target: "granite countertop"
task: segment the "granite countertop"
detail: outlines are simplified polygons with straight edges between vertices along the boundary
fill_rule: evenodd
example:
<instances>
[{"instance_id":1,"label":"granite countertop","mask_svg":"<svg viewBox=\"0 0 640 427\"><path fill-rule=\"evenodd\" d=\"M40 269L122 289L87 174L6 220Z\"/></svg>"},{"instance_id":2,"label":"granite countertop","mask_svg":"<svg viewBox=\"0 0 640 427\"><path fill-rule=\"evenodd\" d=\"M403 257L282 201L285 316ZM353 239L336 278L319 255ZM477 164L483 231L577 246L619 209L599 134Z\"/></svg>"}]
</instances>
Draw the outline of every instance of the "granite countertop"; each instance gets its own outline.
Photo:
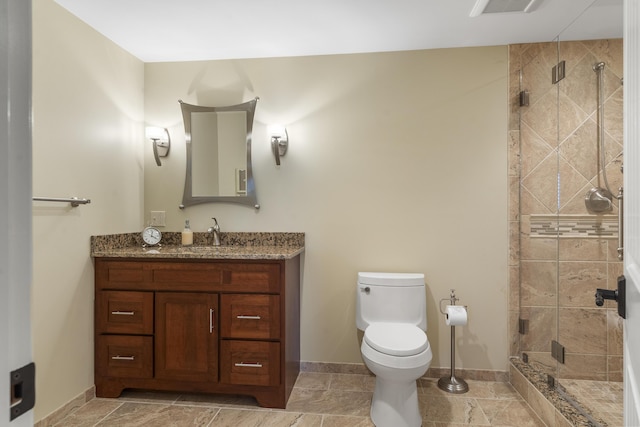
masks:
<instances>
[{"instance_id":1,"label":"granite countertop","mask_svg":"<svg viewBox=\"0 0 640 427\"><path fill-rule=\"evenodd\" d=\"M126 258L157 258L180 259L222 259L267 260L290 259L302 253L305 247L304 238L304 233L220 233L221 246L213 246L210 241L211 237L208 233L194 232L194 246L181 246L181 232L162 232L162 245L153 247L143 248L140 233L131 233L96 236L91 237L91 257Z\"/></svg>"}]
</instances>

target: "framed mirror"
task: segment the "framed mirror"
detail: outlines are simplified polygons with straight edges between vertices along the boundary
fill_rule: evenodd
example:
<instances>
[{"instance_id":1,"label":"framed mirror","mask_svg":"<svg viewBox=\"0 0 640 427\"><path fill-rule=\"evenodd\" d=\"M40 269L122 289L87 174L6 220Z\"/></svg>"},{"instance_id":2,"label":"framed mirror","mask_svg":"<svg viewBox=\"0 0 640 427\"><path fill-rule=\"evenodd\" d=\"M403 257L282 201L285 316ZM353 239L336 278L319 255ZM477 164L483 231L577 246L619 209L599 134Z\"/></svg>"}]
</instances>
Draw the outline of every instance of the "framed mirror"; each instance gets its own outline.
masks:
<instances>
[{"instance_id":1,"label":"framed mirror","mask_svg":"<svg viewBox=\"0 0 640 427\"><path fill-rule=\"evenodd\" d=\"M258 207L252 170L251 155L252 129L256 105L259 97L252 100L238 105L215 107L192 105L179 100L184 121L187 158L185 183L181 209L197 204L217 202L237 203Z\"/></svg>"}]
</instances>

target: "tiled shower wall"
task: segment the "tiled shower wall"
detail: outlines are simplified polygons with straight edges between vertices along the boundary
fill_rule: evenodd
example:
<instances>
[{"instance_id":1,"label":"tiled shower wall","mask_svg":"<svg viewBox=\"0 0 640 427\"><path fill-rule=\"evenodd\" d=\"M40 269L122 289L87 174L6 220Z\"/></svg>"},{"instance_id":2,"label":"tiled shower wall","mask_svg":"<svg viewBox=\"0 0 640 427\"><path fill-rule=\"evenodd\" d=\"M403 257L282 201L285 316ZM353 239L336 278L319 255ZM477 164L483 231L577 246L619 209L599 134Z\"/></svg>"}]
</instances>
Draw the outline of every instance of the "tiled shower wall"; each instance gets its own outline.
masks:
<instances>
[{"instance_id":1,"label":"tiled shower wall","mask_svg":"<svg viewBox=\"0 0 640 427\"><path fill-rule=\"evenodd\" d=\"M591 67L598 62L605 62L604 92L605 155L609 186L615 194L622 183L622 68L622 39L512 45L509 49L510 116L509 120L510 244L510 280L509 321L511 355L516 356L526 353L530 361L548 373L563 378L622 381L622 323L613 304L608 300L603 308L595 306L595 288L616 289L616 277L622 274L622 264L617 258L617 200L612 213L604 216L588 214L584 204L585 193L598 183L597 108L597 75ZM565 61L566 77L555 85L551 82L552 68L560 59ZM565 364L559 364L551 356L551 340L555 340L565 347ZM529 106L519 106L519 93L522 89L529 93ZM524 335L518 332L518 318L527 322ZM538 231L550 229L563 233L559 236Z\"/></svg>"}]
</instances>

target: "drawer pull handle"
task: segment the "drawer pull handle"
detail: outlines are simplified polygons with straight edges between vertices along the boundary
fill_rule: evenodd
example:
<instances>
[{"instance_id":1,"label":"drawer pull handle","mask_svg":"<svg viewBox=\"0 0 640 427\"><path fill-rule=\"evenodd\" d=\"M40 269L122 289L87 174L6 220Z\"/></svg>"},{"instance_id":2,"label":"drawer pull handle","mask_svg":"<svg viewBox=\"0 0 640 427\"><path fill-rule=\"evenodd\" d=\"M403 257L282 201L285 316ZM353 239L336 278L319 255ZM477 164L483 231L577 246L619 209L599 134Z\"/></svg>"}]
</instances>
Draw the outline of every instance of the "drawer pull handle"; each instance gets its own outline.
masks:
<instances>
[{"instance_id":1,"label":"drawer pull handle","mask_svg":"<svg viewBox=\"0 0 640 427\"><path fill-rule=\"evenodd\" d=\"M243 319L256 320L260 320L261 318L261 316L255 315L239 315L238 314L237 319Z\"/></svg>"},{"instance_id":2,"label":"drawer pull handle","mask_svg":"<svg viewBox=\"0 0 640 427\"><path fill-rule=\"evenodd\" d=\"M213 321L214 315L214 309L210 309L209 312L209 330L210 334L213 333L214 325L214 319Z\"/></svg>"},{"instance_id":3,"label":"drawer pull handle","mask_svg":"<svg viewBox=\"0 0 640 427\"><path fill-rule=\"evenodd\" d=\"M131 316L135 315L135 311L112 311L111 314L114 315L122 315Z\"/></svg>"},{"instance_id":4,"label":"drawer pull handle","mask_svg":"<svg viewBox=\"0 0 640 427\"><path fill-rule=\"evenodd\" d=\"M135 360L135 356L123 356L117 355L110 358L113 360L126 360L131 361Z\"/></svg>"},{"instance_id":5,"label":"drawer pull handle","mask_svg":"<svg viewBox=\"0 0 640 427\"><path fill-rule=\"evenodd\" d=\"M233 364L237 367L245 367L258 368L262 368L263 366L262 364L257 362L255 363L249 363L242 362L238 363Z\"/></svg>"}]
</instances>

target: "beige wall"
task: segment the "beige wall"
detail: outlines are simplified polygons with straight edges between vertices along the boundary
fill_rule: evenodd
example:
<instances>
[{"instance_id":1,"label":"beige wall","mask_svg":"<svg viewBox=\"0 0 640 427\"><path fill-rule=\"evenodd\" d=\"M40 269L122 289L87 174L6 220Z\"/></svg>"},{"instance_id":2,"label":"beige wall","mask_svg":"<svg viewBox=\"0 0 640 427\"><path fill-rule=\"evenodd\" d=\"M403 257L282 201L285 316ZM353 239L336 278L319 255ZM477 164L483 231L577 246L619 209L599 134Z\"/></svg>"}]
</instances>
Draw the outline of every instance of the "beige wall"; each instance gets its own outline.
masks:
<instances>
[{"instance_id":1,"label":"beige wall","mask_svg":"<svg viewBox=\"0 0 640 427\"><path fill-rule=\"evenodd\" d=\"M34 0L33 6L33 192L35 196L58 197L77 196L91 198L91 204L73 209L66 204L33 202L33 267L32 314L34 359L37 367L35 420L41 419L93 385L93 265L89 255L89 239L91 235L139 230L142 224L143 182L142 140L143 136L143 64L79 21L51 0Z\"/></svg>"},{"instance_id":2,"label":"beige wall","mask_svg":"<svg viewBox=\"0 0 640 427\"><path fill-rule=\"evenodd\" d=\"M179 231L188 217L194 231L203 231L212 224L211 217L217 217L223 231L300 231L306 234L302 289L302 360L311 361L361 363L354 314L356 272L369 270L424 272L428 286L428 335L435 355L431 367L449 367L450 331L438 309L438 300L448 297L451 287L470 309L470 325L457 329L457 367L506 371L508 354L507 335L507 50L505 46L387 53L313 57L145 64L145 119L149 125L168 127L172 138L171 154L156 168L149 143L145 148L145 219L151 210L166 210L168 231ZM178 100L201 105L225 105L246 101L259 95L254 130L254 169L260 210L232 204L207 204L179 210L184 182L185 157L184 132ZM288 126L290 147L279 168L275 166L265 129L274 122Z\"/></svg>"},{"instance_id":3,"label":"beige wall","mask_svg":"<svg viewBox=\"0 0 640 427\"><path fill-rule=\"evenodd\" d=\"M138 231L151 210L166 210L169 231L178 231L188 217L195 231L204 231L216 215L224 231L302 231L307 233L302 296L302 359L308 361L361 362L354 322L354 285L358 270L423 271L428 281L429 337L434 350L433 367L449 366L449 331L436 305L453 287L470 309L470 325L458 329L458 368L506 370L507 196L506 161L507 105L507 47L437 50L416 52L144 65L48 0L34 1L34 107L33 176L34 196L87 196L93 203L72 210L66 205L34 203L34 282L32 295L34 356L38 367L36 421L93 385L93 267L89 255L89 235ZM244 101L260 95L254 130L254 166L260 210L229 204L211 204L178 210L184 179L184 136L178 100L205 105L222 105ZM143 118L149 124L169 127L174 144L161 169L155 166L148 141L143 141ZM292 146L277 169L266 138L266 125L278 122L288 126Z\"/></svg>"}]
</instances>

